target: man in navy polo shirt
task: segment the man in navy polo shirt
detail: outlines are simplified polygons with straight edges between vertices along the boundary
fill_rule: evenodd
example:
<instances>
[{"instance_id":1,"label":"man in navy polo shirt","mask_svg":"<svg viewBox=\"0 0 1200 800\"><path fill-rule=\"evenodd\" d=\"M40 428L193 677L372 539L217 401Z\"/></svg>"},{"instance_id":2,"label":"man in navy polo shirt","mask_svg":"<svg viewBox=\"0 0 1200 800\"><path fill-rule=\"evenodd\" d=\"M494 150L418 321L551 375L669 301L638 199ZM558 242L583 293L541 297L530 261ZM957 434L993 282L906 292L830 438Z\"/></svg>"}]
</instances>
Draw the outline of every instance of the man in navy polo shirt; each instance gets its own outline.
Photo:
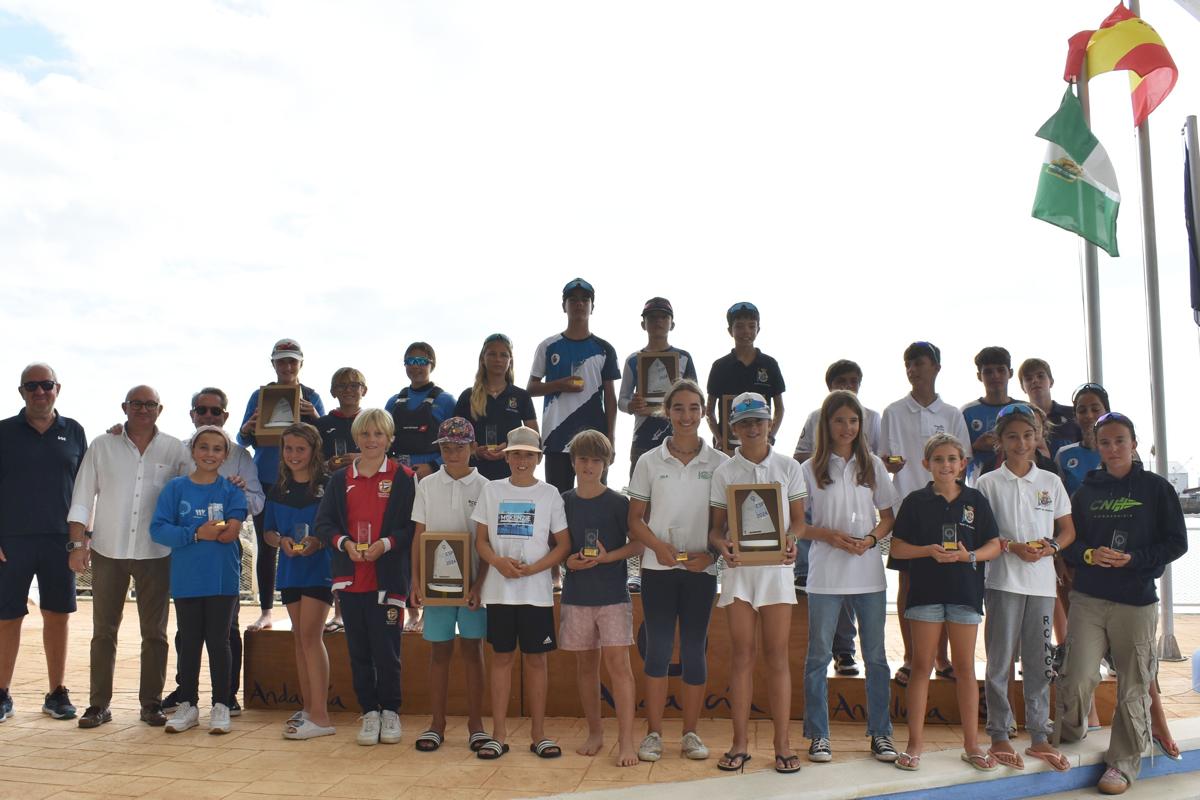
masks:
<instances>
[{"instance_id":1,"label":"man in navy polo shirt","mask_svg":"<svg viewBox=\"0 0 1200 800\"><path fill-rule=\"evenodd\" d=\"M63 417L54 408L60 387L52 367L36 362L22 372L19 389L26 409L0 423L0 723L12 713L13 705L9 692L20 642L22 619L27 614L26 601L33 577L37 576L43 624L43 643L47 664L50 693L45 696L43 711L56 719L72 719L76 713L64 684L69 614L76 610L74 574L69 566L67 518L75 477L88 445L84 430L76 421Z\"/></svg>"}]
</instances>

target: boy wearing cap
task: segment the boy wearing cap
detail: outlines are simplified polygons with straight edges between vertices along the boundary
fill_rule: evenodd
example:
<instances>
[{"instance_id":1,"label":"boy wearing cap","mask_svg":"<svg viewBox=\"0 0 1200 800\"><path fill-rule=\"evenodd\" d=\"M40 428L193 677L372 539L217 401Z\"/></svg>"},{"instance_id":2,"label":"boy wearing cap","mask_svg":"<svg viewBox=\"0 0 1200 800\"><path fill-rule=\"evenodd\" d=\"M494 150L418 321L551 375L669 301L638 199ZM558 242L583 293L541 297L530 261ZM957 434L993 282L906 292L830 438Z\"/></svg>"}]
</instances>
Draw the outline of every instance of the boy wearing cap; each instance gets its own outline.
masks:
<instances>
[{"instance_id":1,"label":"boy wearing cap","mask_svg":"<svg viewBox=\"0 0 1200 800\"><path fill-rule=\"evenodd\" d=\"M475 750L489 738L483 731L482 714L483 680L482 641L486 633L486 612L481 606L480 596L488 565L479 559L472 536L470 580L466 606L434 606L424 608L423 638L431 643L430 696L432 719L428 729L415 739L416 750L427 752L437 750L442 744L446 726L446 708L450 661L453 654L456 630L461 641L460 650L466 669L469 745ZM412 512L414 535L411 559L413 570L410 604L422 606L425 588L421 584L419 572L421 540L426 529L438 533L473 532L472 517L480 495L489 482L470 463L475 447L475 433L472 424L463 417L451 417L440 424L436 441L443 461L441 469L417 483Z\"/></svg>"},{"instance_id":2,"label":"boy wearing cap","mask_svg":"<svg viewBox=\"0 0 1200 800\"><path fill-rule=\"evenodd\" d=\"M591 284L579 277L563 286L562 306L568 320L566 331L541 341L535 353L527 388L531 396L544 396L542 427L545 435L546 480L561 493L572 489L575 479L568 450L570 439L580 431L590 429L599 431L614 442L617 405L614 383L620 376L617 356L611 344L591 333L589 320L594 308L594 290Z\"/></svg>"},{"instance_id":3,"label":"boy wearing cap","mask_svg":"<svg viewBox=\"0 0 1200 800\"><path fill-rule=\"evenodd\" d=\"M286 338L275 342L270 358L276 374L275 383L301 387L300 420L315 424L325 413L322 400L314 389L300 383L299 374L305 356L297 340ZM253 516L257 546L256 570L261 616L247 627L248 632L272 627L272 610L274 602L277 548L269 546L263 538L265 528L262 511ZM264 495L269 495L278 478L280 453L278 445L257 445L254 432L259 412L259 392L255 390L248 401L237 440L240 445L254 448L253 459L258 469L259 478Z\"/></svg>"},{"instance_id":4,"label":"boy wearing cap","mask_svg":"<svg viewBox=\"0 0 1200 800\"><path fill-rule=\"evenodd\" d=\"M1073 408L1053 401L1051 395L1054 379L1049 365L1045 360L1038 358L1029 358L1022 362L1017 373L1023 390L1031 403L1039 408L1045 414L1050 427L1046 441L1052 459L1061 447L1081 440L1082 436Z\"/></svg>"},{"instance_id":5,"label":"boy wearing cap","mask_svg":"<svg viewBox=\"0 0 1200 800\"><path fill-rule=\"evenodd\" d=\"M759 311L753 303L739 302L730 307L727 313L727 329L736 344L730 353L716 360L711 367L707 384L708 397L706 415L712 434L719 439L720 427L717 411L722 396L733 396L748 392L759 393L773 410L769 436L772 444L782 422L784 411L782 395L786 388L782 374L775 359L761 352L754 344L761 329ZM737 445L736 440L731 440L730 447Z\"/></svg>"},{"instance_id":6,"label":"boy wearing cap","mask_svg":"<svg viewBox=\"0 0 1200 800\"><path fill-rule=\"evenodd\" d=\"M999 410L1013 401L1008 392L1008 384L1013 374L1010 354L1005 348L997 346L984 347L973 359L977 369L977 379L984 385L985 395L962 406L962 412L969 432L972 451L972 460L967 474L968 484L974 485L979 476L993 468L997 462L996 447L998 440L993 431Z\"/></svg>"},{"instance_id":7,"label":"boy wearing cap","mask_svg":"<svg viewBox=\"0 0 1200 800\"><path fill-rule=\"evenodd\" d=\"M570 538L562 496L555 487L534 477L534 471L541 459L541 440L537 432L523 425L509 432L505 454L512 473L510 478L489 482L479 497L472 519L476 524L476 546L480 559L490 565L484 576L481 597L487 612L487 638L492 647L491 682L492 736L477 750L477 758L493 761L508 752L506 714L510 696L512 669L518 644L523 655L532 738L530 750L543 759L561 756L561 748L545 736L544 724L547 689L547 652L556 648L551 567L562 562L570 550Z\"/></svg>"},{"instance_id":8,"label":"boy wearing cap","mask_svg":"<svg viewBox=\"0 0 1200 800\"><path fill-rule=\"evenodd\" d=\"M941 367L939 348L929 342L919 341L908 345L903 354L906 375L912 388L909 394L889 405L882 414L881 425L880 456L893 479L899 502L912 492L925 487L933 479L930 473L922 464L926 442L931 436L941 433L952 435L962 443L970 439L963 413L956 407L941 400L935 389L936 380ZM898 616L904 647L904 663L897 673L897 684L906 687L911 673L911 632L904 613L908 592L908 577L906 561L889 558L888 567L900 571L897 599ZM946 634L943 630L935 665L939 676L952 679Z\"/></svg>"}]
</instances>

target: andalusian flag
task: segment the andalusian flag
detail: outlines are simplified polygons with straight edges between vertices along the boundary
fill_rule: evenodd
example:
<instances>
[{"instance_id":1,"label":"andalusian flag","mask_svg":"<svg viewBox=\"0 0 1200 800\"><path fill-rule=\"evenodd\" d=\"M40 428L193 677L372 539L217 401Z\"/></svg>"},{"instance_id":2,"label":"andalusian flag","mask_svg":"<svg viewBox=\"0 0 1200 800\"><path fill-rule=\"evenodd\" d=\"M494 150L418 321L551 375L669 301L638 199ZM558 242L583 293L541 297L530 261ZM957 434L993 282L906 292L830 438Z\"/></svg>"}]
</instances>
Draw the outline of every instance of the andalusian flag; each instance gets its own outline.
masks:
<instances>
[{"instance_id":1,"label":"andalusian flag","mask_svg":"<svg viewBox=\"0 0 1200 800\"><path fill-rule=\"evenodd\" d=\"M1171 91L1177 79L1178 71L1162 40L1152 27L1122 5L1118 5L1102 24L1099 30L1080 32L1070 38L1067 64L1064 78L1070 82L1077 82L1086 57L1086 75L1089 80L1096 75L1115 70L1130 70L1131 96L1135 126L1140 125Z\"/></svg>"},{"instance_id":2,"label":"andalusian flag","mask_svg":"<svg viewBox=\"0 0 1200 800\"><path fill-rule=\"evenodd\" d=\"M1057 113L1044 123L1035 135L1049 142L1037 189L1032 216L1078 234L1117 258L1116 223L1120 200L1114 169L1105 151L1085 123L1080 102L1068 86Z\"/></svg>"}]
</instances>

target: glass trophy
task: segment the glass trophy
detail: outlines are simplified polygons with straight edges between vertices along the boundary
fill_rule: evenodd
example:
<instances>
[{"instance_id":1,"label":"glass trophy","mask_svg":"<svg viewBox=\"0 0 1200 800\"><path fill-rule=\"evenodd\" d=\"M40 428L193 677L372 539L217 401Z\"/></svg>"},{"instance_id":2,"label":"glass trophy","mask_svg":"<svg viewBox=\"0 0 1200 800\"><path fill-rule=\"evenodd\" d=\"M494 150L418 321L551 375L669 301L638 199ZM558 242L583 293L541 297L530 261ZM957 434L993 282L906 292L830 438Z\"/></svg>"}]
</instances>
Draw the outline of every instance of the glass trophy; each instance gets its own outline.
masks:
<instances>
[{"instance_id":1,"label":"glass trophy","mask_svg":"<svg viewBox=\"0 0 1200 800\"><path fill-rule=\"evenodd\" d=\"M595 558L600 555L599 544L599 530L594 528L586 528L584 536L584 543L581 551L581 555L586 558Z\"/></svg>"},{"instance_id":2,"label":"glass trophy","mask_svg":"<svg viewBox=\"0 0 1200 800\"><path fill-rule=\"evenodd\" d=\"M1115 551L1121 553L1125 553L1128 545L1128 533L1119 529L1113 531L1110 548Z\"/></svg>"},{"instance_id":3,"label":"glass trophy","mask_svg":"<svg viewBox=\"0 0 1200 800\"><path fill-rule=\"evenodd\" d=\"M334 440L334 457L339 459L343 457L347 454L347 444L345 440L339 438Z\"/></svg>"},{"instance_id":4,"label":"glass trophy","mask_svg":"<svg viewBox=\"0 0 1200 800\"><path fill-rule=\"evenodd\" d=\"M293 525L292 540L293 538L292 551L295 553L303 552L305 549L304 541L309 535L309 525L306 523L296 523Z\"/></svg>"},{"instance_id":5,"label":"glass trophy","mask_svg":"<svg viewBox=\"0 0 1200 800\"><path fill-rule=\"evenodd\" d=\"M1025 542L1027 548L1036 551L1040 551L1045 547L1045 543L1034 535L1030 539Z\"/></svg>"},{"instance_id":6,"label":"glass trophy","mask_svg":"<svg viewBox=\"0 0 1200 800\"><path fill-rule=\"evenodd\" d=\"M502 543L502 553L504 557L514 560L519 564L523 566L527 563L525 556L525 542L527 537L505 537Z\"/></svg>"},{"instance_id":7,"label":"glass trophy","mask_svg":"<svg viewBox=\"0 0 1200 800\"><path fill-rule=\"evenodd\" d=\"M498 426L493 424L485 425L485 446L490 451L496 451L498 444Z\"/></svg>"},{"instance_id":8,"label":"glass trophy","mask_svg":"<svg viewBox=\"0 0 1200 800\"><path fill-rule=\"evenodd\" d=\"M678 564L688 561L690 556L687 550L687 544L684 529L676 527L672 527L668 529L668 541L676 551L675 560Z\"/></svg>"},{"instance_id":9,"label":"glass trophy","mask_svg":"<svg viewBox=\"0 0 1200 800\"><path fill-rule=\"evenodd\" d=\"M571 374L570 378L572 383L576 386L583 387L585 382L583 376L583 371L585 362L580 361L571 363Z\"/></svg>"},{"instance_id":10,"label":"glass trophy","mask_svg":"<svg viewBox=\"0 0 1200 800\"><path fill-rule=\"evenodd\" d=\"M208 520L214 522L218 528L223 528L227 525L224 520L224 508L222 503L218 502L210 502L207 511Z\"/></svg>"},{"instance_id":11,"label":"glass trophy","mask_svg":"<svg viewBox=\"0 0 1200 800\"><path fill-rule=\"evenodd\" d=\"M954 523L942 524L942 545L945 550L957 550L959 546L957 538L957 529Z\"/></svg>"},{"instance_id":12,"label":"glass trophy","mask_svg":"<svg viewBox=\"0 0 1200 800\"><path fill-rule=\"evenodd\" d=\"M356 526L355 537L355 549L359 552L364 552L368 550L373 542L372 537L372 527L370 522L358 522Z\"/></svg>"}]
</instances>

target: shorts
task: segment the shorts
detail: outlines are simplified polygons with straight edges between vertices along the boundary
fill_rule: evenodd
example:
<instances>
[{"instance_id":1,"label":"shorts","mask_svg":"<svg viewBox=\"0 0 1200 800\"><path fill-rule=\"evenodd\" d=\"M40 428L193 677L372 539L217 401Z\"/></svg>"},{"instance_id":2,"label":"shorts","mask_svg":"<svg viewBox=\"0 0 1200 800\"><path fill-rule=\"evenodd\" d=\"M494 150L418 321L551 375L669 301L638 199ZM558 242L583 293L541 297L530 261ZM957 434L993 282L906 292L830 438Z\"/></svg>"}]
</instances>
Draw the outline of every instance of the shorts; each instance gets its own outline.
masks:
<instances>
[{"instance_id":1,"label":"shorts","mask_svg":"<svg viewBox=\"0 0 1200 800\"><path fill-rule=\"evenodd\" d=\"M536 654L552 651L557 647L554 622L553 607L547 606L491 604L486 607L486 638L496 653L509 653L515 651L519 642L521 653Z\"/></svg>"},{"instance_id":2,"label":"shorts","mask_svg":"<svg viewBox=\"0 0 1200 800\"><path fill-rule=\"evenodd\" d=\"M33 577L37 577L40 597L39 605L42 610L58 613L73 613L76 609L76 589L75 574L69 567L68 554L65 548L68 538L64 535L0 536L0 545L6 560L0 563L0 620L20 619L27 614L27 600Z\"/></svg>"},{"instance_id":3,"label":"shorts","mask_svg":"<svg viewBox=\"0 0 1200 800\"><path fill-rule=\"evenodd\" d=\"M310 597L330 606L334 605L332 590L328 587L294 587L280 588L279 592L282 604L286 606L300 601L302 597Z\"/></svg>"},{"instance_id":4,"label":"shorts","mask_svg":"<svg viewBox=\"0 0 1200 800\"><path fill-rule=\"evenodd\" d=\"M736 599L749 603L755 609L768 605L781 604L796 604L796 593L792 566L768 566L746 566L723 569L720 578L721 584L717 607L729 606Z\"/></svg>"},{"instance_id":5,"label":"shorts","mask_svg":"<svg viewBox=\"0 0 1200 800\"><path fill-rule=\"evenodd\" d=\"M562 603L560 613L559 642L562 650L575 651L595 650L603 647L626 647L633 644L633 602L594 606L587 606Z\"/></svg>"},{"instance_id":6,"label":"shorts","mask_svg":"<svg viewBox=\"0 0 1200 800\"><path fill-rule=\"evenodd\" d=\"M972 607L959 604L929 604L912 607L908 607L905 611L904 617L911 621L938 623L944 622L956 624L963 624L978 625L984 617Z\"/></svg>"},{"instance_id":7,"label":"shorts","mask_svg":"<svg viewBox=\"0 0 1200 800\"><path fill-rule=\"evenodd\" d=\"M457 634L460 638L477 640L485 638L487 631L487 611L482 608L471 609L466 606L425 606L423 614L423 639L430 642L444 642L453 640Z\"/></svg>"}]
</instances>

